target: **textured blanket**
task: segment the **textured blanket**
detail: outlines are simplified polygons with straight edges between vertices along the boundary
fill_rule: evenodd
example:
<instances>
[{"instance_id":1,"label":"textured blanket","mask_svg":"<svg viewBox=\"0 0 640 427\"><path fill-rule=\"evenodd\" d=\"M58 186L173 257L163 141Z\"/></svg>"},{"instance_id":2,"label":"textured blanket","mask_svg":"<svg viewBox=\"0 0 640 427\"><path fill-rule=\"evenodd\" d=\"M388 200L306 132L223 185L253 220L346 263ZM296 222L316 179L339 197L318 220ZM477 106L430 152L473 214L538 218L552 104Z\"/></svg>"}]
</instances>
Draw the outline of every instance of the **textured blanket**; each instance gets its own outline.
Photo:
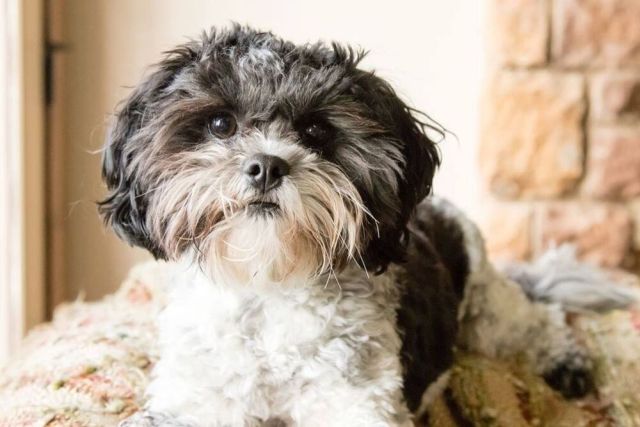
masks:
<instances>
[{"instance_id":1,"label":"textured blanket","mask_svg":"<svg viewBox=\"0 0 640 427\"><path fill-rule=\"evenodd\" d=\"M160 263L147 263L135 268L117 293L96 303L76 302L60 307L51 323L41 325L29 334L20 353L0 371L0 427L37 426L113 426L144 405L144 391L150 371L156 358L154 317L164 304L168 265ZM640 426L640 310L614 311L608 315L583 314L569 319L591 350L596 363L595 378L597 394L580 401L565 401L517 360L497 361L470 354L458 354L456 364L452 369L448 387L434 400L423 423L435 426L571 426ZM620 274L618 281L634 284L636 278Z\"/></svg>"}]
</instances>

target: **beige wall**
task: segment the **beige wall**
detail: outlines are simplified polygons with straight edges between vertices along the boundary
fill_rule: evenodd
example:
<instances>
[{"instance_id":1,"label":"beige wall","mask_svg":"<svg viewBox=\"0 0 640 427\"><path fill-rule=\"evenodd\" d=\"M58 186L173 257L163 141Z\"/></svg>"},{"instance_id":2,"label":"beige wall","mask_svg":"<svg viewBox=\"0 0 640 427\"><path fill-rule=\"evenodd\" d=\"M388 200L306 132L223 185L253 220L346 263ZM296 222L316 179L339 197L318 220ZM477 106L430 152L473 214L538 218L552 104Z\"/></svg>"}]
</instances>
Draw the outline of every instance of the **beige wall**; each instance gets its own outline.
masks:
<instances>
[{"instance_id":1,"label":"beige wall","mask_svg":"<svg viewBox=\"0 0 640 427\"><path fill-rule=\"evenodd\" d=\"M89 298L97 297L115 288L133 262L146 258L144 252L129 248L103 229L93 203L104 194L99 178L99 155L95 153L102 144L105 121L116 104L139 79L147 65L157 60L161 52L212 25L226 25L232 21L249 24L273 31L298 42L322 39L348 42L372 51L365 64L391 80L402 95L456 133L443 147L446 162L435 187L468 208L474 208L475 181L474 153L477 130L477 108L483 59L481 2L464 0L395 1L385 2L330 0L311 2L217 0L213 1L105 0L72 0L64 3L62 41L68 44L64 82L64 119L65 217L64 221L67 297L73 297L83 290Z\"/></svg>"},{"instance_id":2,"label":"beige wall","mask_svg":"<svg viewBox=\"0 0 640 427\"><path fill-rule=\"evenodd\" d=\"M539 256L549 248L561 244L574 245L578 259L609 268L626 268L640 273L640 96L640 1L632 0L569 1L564 0L534 1L509 2L493 0L487 3L493 55L488 62L491 71L485 93L480 158L483 176L489 190L486 203L494 214L485 225L489 253L496 260L525 260Z\"/></svg>"}]
</instances>

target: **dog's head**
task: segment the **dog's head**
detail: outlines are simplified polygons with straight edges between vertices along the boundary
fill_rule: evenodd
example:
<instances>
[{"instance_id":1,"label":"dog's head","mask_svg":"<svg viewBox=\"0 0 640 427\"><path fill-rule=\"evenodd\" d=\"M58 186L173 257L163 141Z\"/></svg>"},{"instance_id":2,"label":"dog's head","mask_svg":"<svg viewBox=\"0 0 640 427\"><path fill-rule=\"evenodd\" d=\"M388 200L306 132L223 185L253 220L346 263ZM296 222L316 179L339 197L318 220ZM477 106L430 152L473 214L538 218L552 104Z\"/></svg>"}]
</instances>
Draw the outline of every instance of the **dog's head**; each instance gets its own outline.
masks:
<instances>
[{"instance_id":1,"label":"dog's head","mask_svg":"<svg viewBox=\"0 0 640 427\"><path fill-rule=\"evenodd\" d=\"M417 119L413 110L400 100L390 85L373 73L357 68L362 55L337 45L314 44L297 46L268 33L237 26L227 31L213 31L168 53L118 110L104 150L103 175L110 193L100 204L100 212L121 238L151 251L157 258L176 259L185 256L195 257L213 272L238 283L254 280L281 282L288 278L321 274L341 268L350 260L361 262L369 269L380 270L403 257L406 224L417 203L430 192L433 173L439 163L438 149L425 133L429 126Z\"/></svg>"}]
</instances>

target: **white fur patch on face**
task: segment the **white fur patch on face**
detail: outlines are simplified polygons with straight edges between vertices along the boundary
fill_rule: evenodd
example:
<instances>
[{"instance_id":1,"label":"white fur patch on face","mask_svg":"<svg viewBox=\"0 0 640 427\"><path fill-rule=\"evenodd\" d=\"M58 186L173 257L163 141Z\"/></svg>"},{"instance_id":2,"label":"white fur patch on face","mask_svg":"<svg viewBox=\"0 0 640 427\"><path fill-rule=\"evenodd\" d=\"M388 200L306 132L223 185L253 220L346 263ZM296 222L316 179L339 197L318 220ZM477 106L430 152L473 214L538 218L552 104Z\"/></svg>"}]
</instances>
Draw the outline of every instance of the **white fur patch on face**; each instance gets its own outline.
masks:
<instances>
[{"instance_id":1,"label":"white fur patch on face","mask_svg":"<svg viewBox=\"0 0 640 427\"><path fill-rule=\"evenodd\" d=\"M211 144L196 151L180 153L180 158L172 159L150 199L152 216L149 225L172 258L177 259L184 253L194 257L221 283L244 284L260 284L281 283L293 278L304 279L333 270L356 256L362 240L361 229L366 210L355 187L339 168L284 137L257 131L232 144ZM242 164L257 153L280 157L290 165L290 172L279 187L263 195L255 191L244 174ZM249 205L256 200L277 204L278 208L272 212L255 212Z\"/></svg>"},{"instance_id":2,"label":"white fur patch on face","mask_svg":"<svg viewBox=\"0 0 640 427\"><path fill-rule=\"evenodd\" d=\"M271 49L263 47L257 47L251 46L245 54L244 52L238 59L238 75L242 78L246 78L246 75L250 73L254 74L256 70L261 69L268 68L273 75L283 74L284 64L281 58L277 55Z\"/></svg>"}]
</instances>

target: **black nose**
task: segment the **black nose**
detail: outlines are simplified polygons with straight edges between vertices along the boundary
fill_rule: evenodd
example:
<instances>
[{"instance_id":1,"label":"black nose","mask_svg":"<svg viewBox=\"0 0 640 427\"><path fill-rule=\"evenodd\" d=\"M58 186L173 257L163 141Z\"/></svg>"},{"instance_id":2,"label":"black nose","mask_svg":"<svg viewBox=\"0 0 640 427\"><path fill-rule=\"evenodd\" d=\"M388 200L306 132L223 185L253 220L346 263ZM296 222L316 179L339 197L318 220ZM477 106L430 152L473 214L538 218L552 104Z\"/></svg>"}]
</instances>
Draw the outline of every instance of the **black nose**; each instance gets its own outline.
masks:
<instances>
[{"instance_id":1,"label":"black nose","mask_svg":"<svg viewBox=\"0 0 640 427\"><path fill-rule=\"evenodd\" d=\"M250 180L252 186L264 193L279 186L282 181L282 177L288 175L290 170L288 163L279 157L275 156L260 154L249 159L244 166L244 173Z\"/></svg>"}]
</instances>

